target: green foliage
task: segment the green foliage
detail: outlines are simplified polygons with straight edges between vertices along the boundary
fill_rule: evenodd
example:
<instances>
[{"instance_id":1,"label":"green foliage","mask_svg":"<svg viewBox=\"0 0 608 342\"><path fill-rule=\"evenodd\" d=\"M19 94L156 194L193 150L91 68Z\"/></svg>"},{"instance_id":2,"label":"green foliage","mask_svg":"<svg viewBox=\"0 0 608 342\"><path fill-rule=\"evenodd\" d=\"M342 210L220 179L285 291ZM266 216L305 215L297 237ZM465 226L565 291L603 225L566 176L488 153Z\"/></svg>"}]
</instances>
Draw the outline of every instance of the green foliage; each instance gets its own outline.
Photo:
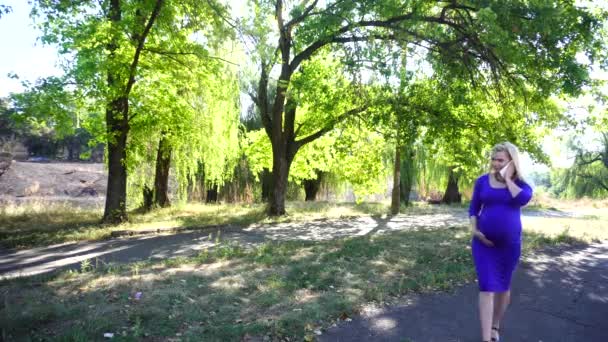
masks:
<instances>
[{"instance_id":1,"label":"green foliage","mask_svg":"<svg viewBox=\"0 0 608 342\"><path fill-rule=\"evenodd\" d=\"M58 77L49 77L45 79L40 79L33 85L25 82L26 91L19 93L15 93L11 94L11 102L16 111L12 117L16 125L23 127L28 127L31 133L34 134L44 130L50 130L54 131L58 139L74 134L76 129L80 127L80 123L87 116L86 111L82 103L82 95L76 90L67 90L66 80Z\"/></svg>"},{"instance_id":2,"label":"green foliage","mask_svg":"<svg viewBox=\"0 0 608 342\"><path fill-rule=\"evenodd\" d=\"M87 129L87 121L96 119L96 114L84 98L82 93L69 85L65 78L49 77L45 79L38 79L34 85L24 81L26 90L20 93L13 93L9 96L11 107L4 118L11 133L20 137L24 142L30 153L36 156L43 156L52 158L59 157L59 153L62 148L66 148L69 152L68 158L72 160L77 159L89 159L96 144L93 137Z\"/></svg>"},{"instance_id":3,"label":"green foliage","mask_svg":"<svg viewBox=\"0 0 608 342\"><path fill-rule=\"evenodd\" d=\"M303 147L294 159L289 176L290 181L300 185L304 180L317 178L316 172L329 172L336 178L337 182L347 182L351 184L358 200L362 200L364 196L384 192L385 188L384 181L387 175L386 154L388 147L385 140L379 135L364 129L359 129L353 125L346 125L335 130ZM271 169L272 165L270 143L267 136L263 130L247 132L243 146L244 151L253 174L259 176L264 168Z\"/></svg>"},{"instance_id":4,"label":"green foliage","mask_svg":"<svg viewBox=\"0 0 608 342\"><path fill-rule=\"evenodd\" d=\"M227 8L216 1L159 1L155 0L106 2L83 1L75 2L52 2L39 0L35 2L32 16L42 18L43 43L57 45L64 56L67 76L81 90L90 106L104 111L106 117L98 116L86 126L97 141L113 143L118 135L128 136L125 160L113 167L126 167L132 194L140 194L139 188L152 178L140 176L150 173L161 136L165 137L172 154L172 161L182 195L190 178L203 166L208 183L221 184L230 177L237 155L238 93L235 69L224 64L231 63L215 56L225 54L231 42L232 29L227 27L224 21Z\"/></svg>"},{"instance_id":5,"label":"green foliage","mask_svg":"<svg viewBox=\"0 0 608 342\"><path fill-rule=\"evenodd\" d=\"M593 198L608 198L608 133L604 132L601 136L600 140L595 149L587 147L583 148L581 143L576 139L570 140L569 147L576 155L575 160L571 168L564 171L561 177L564 191L561 195L565 197L569 197L580 198L586 196Z\"/></svg>"},{"instance_id":6,"label":"green foliage","mask_svg":"<svg viewBox=\"0 0 608 342\"><path fill-rule=\"evenodd\" d=\"M212 60L202 63L193 56L188 59L182 58L182 63L188 63L189 69L176 69L168 61L158 60L154 62L156 68L150 71L150 77L142 80L134 90L133 98L138 105L131 108L135 117L132 123L131 138L129 147L128 164L134 167L130 177L131 184L135 186L131 193L139 194L142 186L152 184L153 177L142 178L138 174L145 173L153 176L159 140L163 135L172 153L171 159L173 172L179 185L179 194L183 199L188 184L203 168L205 181L209 185L216 184L221 186L230 179L239 155L238 128L239 120L239 104L236 72L232 66L219 60ZM227 50L220 49L218 55Z\"/></svg>"}]
</instances>

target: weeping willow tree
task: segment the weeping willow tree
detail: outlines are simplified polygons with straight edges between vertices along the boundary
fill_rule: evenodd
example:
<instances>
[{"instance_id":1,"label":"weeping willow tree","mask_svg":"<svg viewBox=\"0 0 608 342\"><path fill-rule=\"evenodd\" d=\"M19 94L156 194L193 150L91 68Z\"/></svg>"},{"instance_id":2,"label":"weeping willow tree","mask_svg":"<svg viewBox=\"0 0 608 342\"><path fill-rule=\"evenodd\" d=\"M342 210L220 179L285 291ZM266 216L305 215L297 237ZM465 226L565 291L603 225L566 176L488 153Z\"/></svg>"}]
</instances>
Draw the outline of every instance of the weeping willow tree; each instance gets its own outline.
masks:
<instances>
[{"instance_id":1,"label":"weeping willow tree","mask_svg":"<svg viewBox=\"0 0 608 342\"><path fill-rule=\"evenodd\" d=\"M571 139L568 145L569 149L575 153L575 159L573 165L564 171L561 179L562 196L567 197L581 198L587 196L593 198L608 198L608 132L601 132L597 140L598 144L594 147L585 147L576 139Z\"/></svg>"},{"instance_id":2,"label":"weeping willow tree","mask_svg":"<svg viewBox=\"0 0 608 342\"><path fill-rule=\"evenodd\" d=\"M139 146L128 146L132 140L137 143L139 139L131 139L131 128L151 119L141 111L145 96L140 83L154 83L156 70L161 74L168 73L164 69L169 63L157 65L152 62L160 55L166 61L172 61L171 69L182 69L180 58L191 56L207 60L217 42L229 37L232 31L226 27L223 17L227 11L226 7L214 0L204 2L188 0L173 1L159 0L66 1L51 1L39 0L34 2L32 15L41 19L40 25L43 31L42 42L50 44L58 44L60 53L66 58L65 70L77 86L85 91L88 97L105 111L105 136L108 171L107 193L103 222L117 223L127 220L127 182L129 169L133 170L136 165L129 164L133 150L138 150Z\"/></svg>"},{"instance_id":3,"label":"weeping willow tree","mask_svg":"<svg viewBox=\"0 0 608 342\"><path fill-rule=\"evenodd\" d=\"M155 71L154 75L142 81L134 95L137 105L134 109L136 117L132 125L132 135L128 157L128 164L134 166L129 179L134 196L144 189L144 207L169 205L169 170L174 174L176 195L182 200L186 198L189 183L201 186L221 186L231 178L239 153L238 135L239 117L239 90L235 66L219 60L208 60L203 63L194 56L182 56L179 62L190 67L179 69L168 69L163 73ZM201 171L204 171L203 185L198 180L201 176ZM158 58L156 65L163 63L162 58ZM142 172L151 177L141 177Z\"/></svg>"},{"instance_id":4,"label":"weeping willow tree","mask_svg":"<svg viewBox=\"0 0 608 342\"><path fill-rule=\"evenodd\" d=\"M536 92L504 86L498 89L480 89L461 81L453 81L437 77L420 83L419 97L416 105L424 108L430 119L422 131L417 149L418 188L422 195L434 202L457 203L461 201L461 186L467 187L481 174L488 171L488 162L491 147L499 142L510 141L518 146L520 150L529 153L532 158L539 162L548 162L548 156L542 151L541 142L544 135L559 125L567 122L567 118L553 99Z\"/></svg>"}]
</instances>

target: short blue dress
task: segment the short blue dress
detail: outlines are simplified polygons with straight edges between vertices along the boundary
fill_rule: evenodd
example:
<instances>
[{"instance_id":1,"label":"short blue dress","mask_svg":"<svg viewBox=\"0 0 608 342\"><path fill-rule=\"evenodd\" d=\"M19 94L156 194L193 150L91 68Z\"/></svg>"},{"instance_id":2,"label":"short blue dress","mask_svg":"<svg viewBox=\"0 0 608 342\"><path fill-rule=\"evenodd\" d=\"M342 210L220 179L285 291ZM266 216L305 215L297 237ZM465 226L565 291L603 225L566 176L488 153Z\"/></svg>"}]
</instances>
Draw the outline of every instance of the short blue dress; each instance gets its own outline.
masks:
<instances>
[{"instance_id":1,"label":"short blue dress","mask_svg":"<svg viewBox=\"0 0 608 342\"><path fill-rule=\"evenodd\" d=\"M503 292L509 290L513 273L518 263L521 252L521 233L522 229L520 208L528 203L532 196L532 190L530 186L521 180L515 180L515 183L523 190L514 198L507 188L494 188L490 186L489 174L485 174L476 180L472 198L469 209L469 216L477 216L477 228L490 240L494 243L495 247L487 247L477 238L472 238L472 253L478 278L479 291L496 292Z\"/></svg>"}]
</instances>

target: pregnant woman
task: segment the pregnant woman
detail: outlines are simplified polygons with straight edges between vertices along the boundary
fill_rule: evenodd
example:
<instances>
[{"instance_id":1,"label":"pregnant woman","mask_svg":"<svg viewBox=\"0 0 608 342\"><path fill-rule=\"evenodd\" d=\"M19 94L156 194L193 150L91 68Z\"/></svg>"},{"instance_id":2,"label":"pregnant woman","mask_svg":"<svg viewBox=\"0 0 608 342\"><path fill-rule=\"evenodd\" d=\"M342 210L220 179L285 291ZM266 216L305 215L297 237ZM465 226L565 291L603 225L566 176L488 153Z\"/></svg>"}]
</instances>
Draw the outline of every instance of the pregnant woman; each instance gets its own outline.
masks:
<instances>
[{"instance_id":1,"label":"pregnant woman","mask_svg":"<svg viewBox=\"0 0 608 342\"><path fill-rule=\"evenodd\" d=\"M479 311L482 337L482 341L498 341L501 320L510 301L510 287L512 275L519 260L521 249L521 216L520 208L528 203L532 196L532 188L522 180L517 147L510 143L506 142L497 145L492 149L491 169L489 173L477 178L475 185L469 211L472 235L472 252L478 279L479 291Z\"/></svg>"}]
</instances>

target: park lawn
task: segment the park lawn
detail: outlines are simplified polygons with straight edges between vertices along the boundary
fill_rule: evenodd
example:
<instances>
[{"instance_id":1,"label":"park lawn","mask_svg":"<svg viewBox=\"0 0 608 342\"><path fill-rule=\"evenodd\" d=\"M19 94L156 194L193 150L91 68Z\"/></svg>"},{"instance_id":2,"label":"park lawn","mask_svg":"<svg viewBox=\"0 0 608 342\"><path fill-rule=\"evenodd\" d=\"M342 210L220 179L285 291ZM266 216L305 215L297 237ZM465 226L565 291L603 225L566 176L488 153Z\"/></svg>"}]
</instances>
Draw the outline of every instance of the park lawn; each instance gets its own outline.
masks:
<instances>
[{"instance_id":1,"label":"park lawn","mask_svg":"<svg viewBox=\"0 0 608 342\"><path fill-rule=\"evenodd\" d=\"M231 204L211 205L191 203L152 211L144 214L134 211L130 213L129 222L116 225L101 225L102 209L85 209L62 205L51 205L42 203L0 207L0 245L10 248L25 248L77 241L92 241L110 238L113 231L135 231L185 229L202 229L219 225L246 226L253 223L267 223L291 221L308 221L318 219L347 218L361 216L383 216L389 211L389 203L359 203L297 202L287 202L288 216L269 218L265 213L265 204ZM420 204L410 207L403 207L402 214L428 214L451 210L449 206L439 207Z\"/></svg>"},{"instance_id":2,"label":"park lawn","mask_svg":"<svg viewBox=\"0 0 608 342\"><path fill-rule=\"evenodd\" d=\"M94 267L95 262L83 263L83 271L0 281L0 291L4 298L0 317L4 340L28 340L45 339L79 341L102 340L104 333L114 333L114 340L174 340L237 341L248 337L271 340L313 340L316 333L337 321L355 315L363 305L370 303L389 303L404 294L450 290L475 278L470 254L468 228L463 226L446 228L419 227L387 234L348 238L319 242L268 242L249 250L225 240L218 248L192 257ZM589 230L601 229L596 235L606 239L604 221L596 218L581 218L566 222L561 219L545 218L541 226L535 221L535 231L525 226L524 253L549 245L564 243L577 244L592 239ZM542 227L563 225L568 224L570 229L554 234L542 234ZM141 299L134 300L136 292L142 292Z\"/></svg>"}]
</instances>

